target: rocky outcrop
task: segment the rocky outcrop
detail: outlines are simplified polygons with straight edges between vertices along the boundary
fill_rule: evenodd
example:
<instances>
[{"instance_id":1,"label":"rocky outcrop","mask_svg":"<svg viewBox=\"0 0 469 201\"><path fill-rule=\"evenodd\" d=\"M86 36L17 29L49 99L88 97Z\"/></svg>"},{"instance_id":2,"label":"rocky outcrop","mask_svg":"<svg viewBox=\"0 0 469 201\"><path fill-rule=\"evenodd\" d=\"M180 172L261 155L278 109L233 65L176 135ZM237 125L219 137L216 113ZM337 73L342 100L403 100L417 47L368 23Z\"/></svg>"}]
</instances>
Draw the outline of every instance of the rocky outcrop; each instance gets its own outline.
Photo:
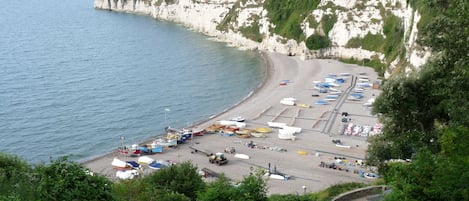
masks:
<instances>
[{"instance_id":1,"label":"rocky outcrop","mask_svg":"<svg viewBox=\"0 0 469 201\"><path fill-rule=\"evenodd\" d=\"M309 18L313 18L315 22L320 22L324 15L332 15L337 18L331 30L327 33L330 41L330 47L317 50L309 50L304 41L298 41L281 36L271 32L273 26L267 15L268 11L263 6L265 0L95 0L94 8L149 15L157 19L171 21L181 24L195 31L203 33L218 40L226 42L230 45L247 49L255 49L272 51L292 55L298 55L305 59L318 58L346 58L363 59L376 58L385 63L388 59L384 53L376 51L366 50L360 47L350 47L347 43L353 38L364 38L367 34L387 36L383 33L383 12L391 13L402 20L405 36L402 42L406 49L406 55L395 58L393 62L388 62L388 75L395 69L397 65L405 61L407 70L416 69L425 63L430 53L415 43L418 31L416 25L419 19L418 11L414 10L408 5L406 0L370 0L366 1L348 0L322 0L316 9L311 11L310 16L306 16L302 26L303 31L306 37L322 31L320 27L311 26ZM251 27L256 22L261 40L255 41L244 36L241 30L245 27Z\"/></svg>"}]
</instances>

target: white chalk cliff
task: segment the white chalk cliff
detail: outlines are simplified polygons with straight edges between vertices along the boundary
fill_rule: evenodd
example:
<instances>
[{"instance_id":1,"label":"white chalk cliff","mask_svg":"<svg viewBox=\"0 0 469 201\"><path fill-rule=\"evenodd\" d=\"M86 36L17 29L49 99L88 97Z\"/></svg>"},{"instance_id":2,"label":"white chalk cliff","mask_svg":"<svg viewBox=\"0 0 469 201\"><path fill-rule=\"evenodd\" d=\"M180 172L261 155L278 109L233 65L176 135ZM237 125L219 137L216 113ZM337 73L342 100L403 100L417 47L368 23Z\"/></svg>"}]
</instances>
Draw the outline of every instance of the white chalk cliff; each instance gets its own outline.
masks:
<instances>
[{"instance_id":1,"label":"white chalk cliff","mask_svg":"<svg viewBox=\"0 0 469 201\"><path fill-rule=\"evenodd\" d=\"M94 0L94 8L149 15L158 20L172 21L183 25L192 30L203 33L211 37L240 48L273 51L285 54L291 54L300 56L305 59L318 58L347 58L362 59L377 58L385 64L386 57L383 53L363 49L359 47L352 48L347 46L348 41L354 38L362 38L369 34L386 36L383 32L383 9L400 18L404 28L404 37L405 56L396 57L389 65L386 76L390 74L402 60L406 62L405 71L417 69L424 64L430 55L429 51L417 45L416 41L418 32L416 25L420 17L419 13L408 5L406 0L369 0L364 2L356 0L321 0L317 8L309 14L316 22L320 22L324 15L334 15L338 18L329 33L330 47L318 50L309 50L304 41L298 41L281 36L271 31L274 26L267 15L268 11L263 7L265 0ZM259 32L262 36L261 42L255 41L245 37L239 30L243 27L250 26L256 22L259 28ZM307 37L320 31L310 27L309 21L305 19L302 25L303 32ZM231 18L226 29L222 30L216 29L220 24L224 23L225 17L236 12L235 19Z\"/></svg>"}]
</instances>

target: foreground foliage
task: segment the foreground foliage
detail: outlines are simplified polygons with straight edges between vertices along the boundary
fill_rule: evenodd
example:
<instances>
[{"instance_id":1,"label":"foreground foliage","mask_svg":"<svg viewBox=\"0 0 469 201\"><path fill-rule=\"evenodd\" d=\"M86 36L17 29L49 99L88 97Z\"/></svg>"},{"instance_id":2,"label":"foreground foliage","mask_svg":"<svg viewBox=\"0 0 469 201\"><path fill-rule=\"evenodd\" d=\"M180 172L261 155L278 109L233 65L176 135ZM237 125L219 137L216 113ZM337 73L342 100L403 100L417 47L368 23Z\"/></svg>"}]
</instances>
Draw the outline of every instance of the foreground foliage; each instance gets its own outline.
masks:
<instances>
[{"instance_id":1,"label":"foreground foliage","mask_svg":"<svg viewBox=\"0 0 469 201\"><path fill-rule=\"evenodd\" d=\"M433 49L433 56L421 71L405 75L395 76L386 82L382 93L376 100L373 112L381 116L380 120L385 124L382 135L373 137L367 153L367 161L375 165L380 165L380 172L385 175L386 182L391 185L393 191L386 198L390 200L469 200L469 189L464 185L469 179L467 175L469 164L467 148L469 144L469 104L466 99L469 89L469 28L469 2L464 0L419 1L415 0L410 3L436 12L424 17L433 17L426 26L421 25L422 29L420 43ZM412 163L384 163L390 159L412 159ZM445 5L440 7L435 5Z\"/></svg>"},{"instance_id":2,"label":"foreground foliage","mask_svg":"<svg viewBox=\"0 0 469 201\"><path fill-rule=\"evenodd\" d=\"M48 165L43 164L33 167L14 156L3 154L0 153L0 200L113 200L111 193L111 182L102 176L94 176L88 171L77 163L71 162L64 158L52 162Z\"/></svg>"},{"instance_id":3,"label":"foreground foliage","mask_svg":"<svg viewBox=\"0 0 469 201\"><path fill-rule=\"evenodd\" d=\"M364 184L356 183L337 184L321 192L301 195L296 194L267 196L268 187L262 171L258 170L244 177L242 181L235 183L223 175L212 182L205 183L197 173L197 168L190 163L186 162L162 169L142 178L113 182L101 176L94 175L77 163L69 161L65 157L47 164L41 164L34 167L14 156L0 153L0 201L60 200L101 200L110 201L114 200L123 201L188 201L192 200L209 201L229 200L234 201L284 201L293 200L297 201L316 200L320 201L329 200L342 193L365 186Z\"/></svg>"}]
</instances>

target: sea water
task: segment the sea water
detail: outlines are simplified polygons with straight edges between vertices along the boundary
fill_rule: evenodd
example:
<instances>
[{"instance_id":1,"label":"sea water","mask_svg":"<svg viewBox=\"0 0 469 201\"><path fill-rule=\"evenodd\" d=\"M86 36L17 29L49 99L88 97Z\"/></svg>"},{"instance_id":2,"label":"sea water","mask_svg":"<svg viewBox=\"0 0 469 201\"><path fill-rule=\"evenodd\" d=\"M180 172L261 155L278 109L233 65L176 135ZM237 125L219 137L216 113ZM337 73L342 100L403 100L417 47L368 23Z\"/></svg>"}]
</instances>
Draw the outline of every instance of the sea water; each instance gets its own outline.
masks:
<instances>
[{"instance_id":1,"label":"sea water","mask_svg":"<svg viewBox=\"0 0 469 201\"><path fill-rule=\"evenodd\" d=\"M265 70L263 60L256 52L244 51L228 47L223 43L208 40L207 36L193 32L173 23L158 21L150 17L93 9L93 0L59 1L38 1L16 0L0 6L0 152L16 155L31 163L48 162L61 156L67 156L72 160L81 161L108 153L118 147L122 136L128 144L137 143L164 134L164 126L184 127L206 119L222 111L245 98L264 78Z\"/></svg>"}]
</instances>

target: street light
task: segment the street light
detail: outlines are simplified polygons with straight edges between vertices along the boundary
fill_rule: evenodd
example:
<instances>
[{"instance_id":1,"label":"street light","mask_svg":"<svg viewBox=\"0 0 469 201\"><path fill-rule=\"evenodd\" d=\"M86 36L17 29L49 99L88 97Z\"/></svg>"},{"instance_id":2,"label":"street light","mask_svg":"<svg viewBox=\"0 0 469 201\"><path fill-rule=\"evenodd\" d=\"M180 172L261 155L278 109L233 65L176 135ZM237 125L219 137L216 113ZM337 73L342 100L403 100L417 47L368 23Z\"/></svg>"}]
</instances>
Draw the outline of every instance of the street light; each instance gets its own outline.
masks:
<instances>
[{"instance_id":1,"label":"street light","mask_svg":"<svg viewBox=\"0 0 469 201\"><path fill-rule=\"evenodd\" d=\"M164 113L165 117L164 115L165 121L165 125L167 125L167 112L170 112L170 109L169 108L165 108L164 111Z\"/></svg>"},{"instance_id":2,"label":"street light","mask_svg":"<svg viewBox=\"0 0 469 201\"><path fill-rule=\"evenodd\" d=\"M306 189L307 187L303 185L302 187L303 191L303 195L304 194L306 193Z\"/></svg>"}]
</instances>

